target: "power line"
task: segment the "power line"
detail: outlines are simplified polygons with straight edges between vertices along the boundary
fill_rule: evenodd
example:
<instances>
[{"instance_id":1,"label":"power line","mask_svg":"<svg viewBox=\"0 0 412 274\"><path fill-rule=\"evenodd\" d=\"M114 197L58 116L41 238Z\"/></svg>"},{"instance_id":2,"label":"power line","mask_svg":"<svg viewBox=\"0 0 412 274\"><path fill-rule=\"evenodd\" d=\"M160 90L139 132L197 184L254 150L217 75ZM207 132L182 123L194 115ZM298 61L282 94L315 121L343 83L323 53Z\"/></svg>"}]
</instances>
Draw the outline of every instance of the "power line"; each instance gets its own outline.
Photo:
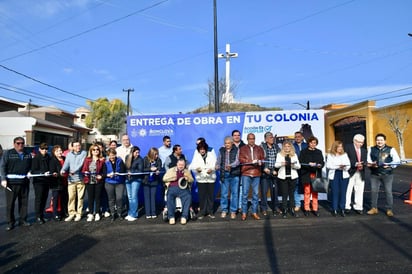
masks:
<instances>
[{"instance_id":1,"label":"power line","mask_svg":"<svg viewBox=\"0 0 412 274\"><path fill-rule=\"evenodd\" d=\"M249 40L256 37L273 31L293 24L297 23L316 16L318 15L329 11L340 7L346 5L355 1L356 0L352 0L345 2L334 6L323 9L305 16L280 25L275 26L268 29L251 35L241 39L230 42L233 44Z\"/></svg>"},{"instance_id":2,"label":"power line","mask_svg":"<svg viewBox=\"0 0 412 274\"><path fill-rule=\"evenodd\" d=\"M57 90L65 93L74 96L88 100L93 101L92 99L79 95L69 91L64 90L53 85L43 82L25 74L24 74L12 69L0 64L0 68L1 66L2 68L17 74L24 77L41 84Z\"/></svg>"},{"instance_id":3,"label":"power line","mask_svg":"<svg viewBox=\"0 0 412 274\"><path fill-rule=\"evenodd\" d=\"M44 95L38 92L22 88L16 87L5 83L1 83L0 81L0 85L1 85L6 88L2 88L5 89L18 93L29 96L35 95L42 96L41 98L44 98ZM54 99L50 99L50 101L60 103L74 107L80 107L80 105L72 103L73 102L57 98L52 98ZM43 99L47 101L49 100L47 99ZM46 97L49 98L51 97Z\"/></svg>"},{"instance_id":4,"label":"power line","mask_svg":"<svg viewBox=\"0 0 412 274\"><path fill-rule=\"evenodd\" d=\"M142 12L153 8L162 4L170 0L163 0L152 5L133 12L122 17L113 20L103 24L97 26L86 30L55 42L47 44L38 48L33 49L29 51L1 60L0 61L1 62L9 61L10 60L36 52L56 45L67 41L81 36L83 35L110 25Z\"/></svg>"},{"instance_id":5,"label":"power line","mask_svg":"<svg viewBox=\"0 0 412 274\"><path fill-rule=\"evenodd\" d=\"M399 89L389 91L366 97L354 99L355 100L336 102L339 103L347 103L360 101L367 100L372 98L377 97L384 95L389 94L396 92L412 89L412 86L408 86L410 87L407 87ZM378 100L391 99L404 96L405 95L395 95L393 96L381 99L375 99Z\"/></svg>"},{"instance_id":6,"label":"power line","mask_svg":"<svg viewBox=\"0 0 412 274\"><path fill-rule=\"evenodd\" d=\"M4 89L5 90L10 91L27 96L31 98L36 98L41 100L50 102L55 103L62 105L65 105L71 107L80 107L80 105L76 105L70 104L63 102L59 102L58 100L54 100L49 98L43 98L45 97L41 95L39 96L35 95L31 93L27 93L23 92L8 88L0 86L0 89Z\"/></svg>"}]
</instances>

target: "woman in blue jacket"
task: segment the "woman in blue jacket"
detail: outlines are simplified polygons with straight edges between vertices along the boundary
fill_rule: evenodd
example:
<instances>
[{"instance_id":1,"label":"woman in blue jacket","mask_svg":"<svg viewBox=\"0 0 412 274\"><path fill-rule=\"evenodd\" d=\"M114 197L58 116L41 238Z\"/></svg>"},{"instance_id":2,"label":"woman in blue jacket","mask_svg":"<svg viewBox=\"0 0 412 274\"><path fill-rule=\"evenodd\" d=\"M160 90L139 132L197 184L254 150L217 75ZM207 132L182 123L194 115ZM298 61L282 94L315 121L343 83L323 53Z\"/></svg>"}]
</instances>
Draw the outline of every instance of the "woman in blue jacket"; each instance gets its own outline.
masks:
<instances>
[{"instance_id":1,"label":"woman in blue jacket","mask_svg":"<svg viewBox=\"0 0 412 274\"><path fill-rule=\"evenodd\" d=\"M107 174L105 182L105 188L108 195L110 211L111 215L111 220L114 221L117 217L122 218L123 202L123 196L125 185L125 176L124 176L125 171L125 167L124 163L120 157L117 157L117 153L115 149L108 149L108 159L106 163ZM123 175L118 175L122 173Z\"/></svg>"},{"instance_id":2,"label":"woman in blue jacket","mask_svg":"<svg viewBox=\"0 0 412 274\"><path fill-rule=\"evenodd\" d=\"M138 216L138 204L139 206L138 197L138 193L142 182L144 177L143 172L144 164L143 159L140 155L140 148L136 146L133 146L129 154L126 156L125 165L128 173L134 174L136 175L128 175L126 179L126 187L128 199L129 203L128 214L125 219L128 221L133 221L137 220ZM135 174L140 173L142 174Z\"/></svg>"}]
</instances>

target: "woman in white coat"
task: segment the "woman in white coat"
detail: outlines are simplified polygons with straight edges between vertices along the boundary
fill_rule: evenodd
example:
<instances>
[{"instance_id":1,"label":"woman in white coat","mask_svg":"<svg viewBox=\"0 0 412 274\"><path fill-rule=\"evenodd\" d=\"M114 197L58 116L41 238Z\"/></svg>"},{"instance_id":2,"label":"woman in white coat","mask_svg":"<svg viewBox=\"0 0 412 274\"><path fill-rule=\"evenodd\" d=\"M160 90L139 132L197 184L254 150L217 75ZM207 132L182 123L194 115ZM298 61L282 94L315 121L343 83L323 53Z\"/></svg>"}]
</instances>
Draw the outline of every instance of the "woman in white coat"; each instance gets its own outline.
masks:
<instances>
[{"instance_id":1,"label":"woman in white coat","mask_svg":"<svg viewBox=\"0 0 412 274\"><path fill-rule=\"evenodd\" d=\"M328 177L330 182L332 193L332 210L331 212L333 216L337 216L338 212L343 218L345 215L346 191L348 186L349 178L350 177L348 171L351 165L348 155L344 152L343 143L340 141L335 141L332 145L330 152L327 157L326 166L328 170Z\"/></svg>"},{"instance_id":2,"label":"woman in white coat","mask_svg":"<svg viewBox=\"0 0 412 274\"><path fill-rule=\"evenodd\" d=\"M279 168L278 173L278 179L279 185L282 195L282 214L283 218L287 218L288 198L289 196L289 212L291 216L298 217L294 209L295 202L294 199L294 193L296 185L296 181L298 177L298 173L297 171L301 166L293 145L290 141L285 141L282 145L282 149L277 155L275 164L275 168Z\"/></svg>"},{"instance_id":3,"label":"woman in white coat","mask_svg":"<svg viewBox=\"0 0 412 274\"><path fill-rule=\"evenodd\" d=\"M216 178L215 165L216 167L216 156L214 151L208 151L208 147L207 143L202 141L197 144L197 150L194 155L191 163L189 169L194 173L198 188L199 199L199 203L200 211L199 209L198 219L201 219L205 216L209 216L210 218L214 218L213 209L214 211L214 189Z\"/></svg>"}]
</instances>

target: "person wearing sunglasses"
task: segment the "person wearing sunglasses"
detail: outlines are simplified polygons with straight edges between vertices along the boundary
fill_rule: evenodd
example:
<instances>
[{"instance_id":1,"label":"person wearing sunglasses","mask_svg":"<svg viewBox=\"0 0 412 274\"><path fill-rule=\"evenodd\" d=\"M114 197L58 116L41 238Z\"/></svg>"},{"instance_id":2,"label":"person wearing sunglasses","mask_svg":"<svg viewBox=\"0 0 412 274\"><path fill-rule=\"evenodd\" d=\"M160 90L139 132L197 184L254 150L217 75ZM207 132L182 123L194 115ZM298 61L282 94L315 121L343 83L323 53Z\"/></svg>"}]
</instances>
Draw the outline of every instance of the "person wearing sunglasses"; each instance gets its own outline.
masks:
<instances>
[{"instance_id":1,"label":"person wearing sunglasses","mask_svg":"<svg viewBox=\"0 0 412 274\"><path fill-rule=\"evenodd\" d=\"M83 164L82 171L84 175L84 180L88 197L88 206L89 212L87 216L87 222L96 221L100 221L101 217L100 213L101 203L101 194L104 188L104 179L106 172L105 157L103 156L101 148L97 145L92 145L89 149L88 154Z\"/></svg>"},{"instance_id":2,"label":"person wearing sunglasses","mask_svg":"<svg viewBox=\"0 0 412 274\"><path fill-rule=\"evenodd\" d=\"M32 163L32 155L24 152L24 147L25 141L23 137L16 137L13 141L13 148L5 151L3 154L3 160L0 168L1 184L6 190L5 192L6 198L6 211L7 225L6 230L8 231L14 229L16 220L14 212L16 199L18 201L19 221L19 225L30 226L30 224L27 220L28 199L29 191L29 179L26 175L30 172ZM16 176L12 177L7 175L24 175L22 176Z\"/></svg>"},{"instance_id":3,"label":"person wearing sunglasses","mask_svg":"<svg viewBox=\"0 0 412 274\"><path fill-rule=\"evenodd\" d=\"M36 219L37 223L41 225L45 223L44 212L48 196L51 180L49 176L51 175L50 170L50 162L51 158L48 152L48 147L47 143L41 143L39 147L39 151L33 159L32 162L31 174L42 175L44 176L33 177L33 184L35 195L35 200L34 204Z\"/></svg>"}]
</instances>

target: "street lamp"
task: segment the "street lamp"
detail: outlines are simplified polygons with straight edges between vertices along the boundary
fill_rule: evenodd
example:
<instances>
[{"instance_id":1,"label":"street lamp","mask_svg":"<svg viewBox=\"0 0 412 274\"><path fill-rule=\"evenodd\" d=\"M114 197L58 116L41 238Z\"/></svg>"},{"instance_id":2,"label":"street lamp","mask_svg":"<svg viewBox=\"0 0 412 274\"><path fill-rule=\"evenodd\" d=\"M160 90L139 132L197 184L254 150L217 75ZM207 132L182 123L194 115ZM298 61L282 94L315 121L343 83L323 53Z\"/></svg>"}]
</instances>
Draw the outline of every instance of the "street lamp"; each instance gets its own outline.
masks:
<instances>
[{"instance_id":1,"label":"street lamp","mask_svg":"<svg viewBox=\"0 0 412 274\"><path fill-rule=\"evenodd\" d=\"M306 104L306 107L304 104L298 103L296 102L292 104L296 104L306 109L306 110L310 110L310 101L308 100Z\"/></svg>"}]
</instances>

